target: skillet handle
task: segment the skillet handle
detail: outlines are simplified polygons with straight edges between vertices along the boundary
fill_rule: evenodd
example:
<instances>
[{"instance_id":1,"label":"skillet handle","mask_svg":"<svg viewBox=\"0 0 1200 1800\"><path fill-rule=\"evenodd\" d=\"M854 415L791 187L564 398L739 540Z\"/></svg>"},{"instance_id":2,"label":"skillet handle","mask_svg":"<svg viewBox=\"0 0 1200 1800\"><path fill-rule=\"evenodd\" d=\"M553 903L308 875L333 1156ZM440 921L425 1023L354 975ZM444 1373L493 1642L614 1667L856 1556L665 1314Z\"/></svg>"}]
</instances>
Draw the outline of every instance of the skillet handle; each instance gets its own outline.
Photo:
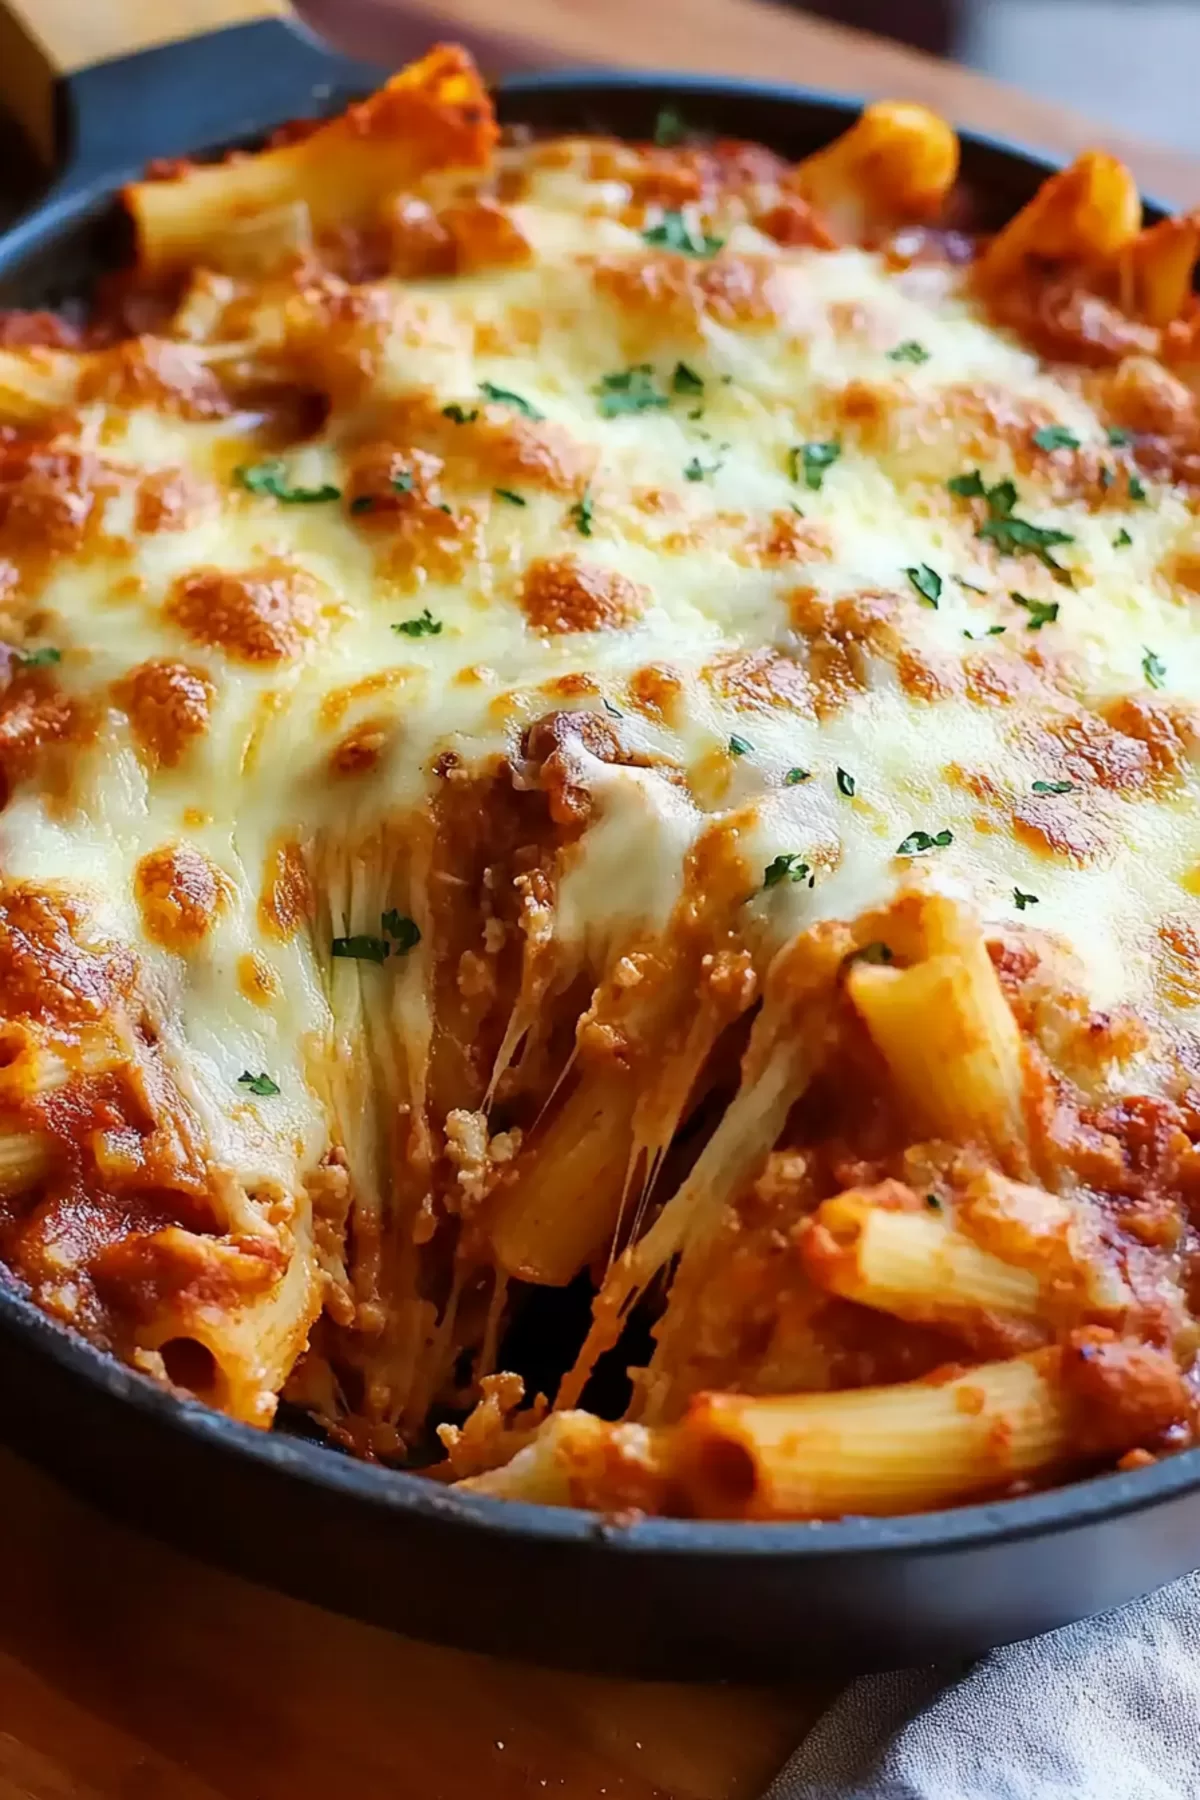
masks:
<instances>
[{"instance_id":1,"label":"skillet handle","mask_svg":"<svg viewBox=\"0 0 1200 1800\"><path fill-rule=\"evenodd\" d=\"M0 105L14 117L38 153L48 164L56 161L59 153L59 88L85 68L166 43L182 41L231 25L284 12L284 0L131 0L0 0Z\"/></svg>"},{"instance_id":2,"label":"skillet handle","mask_svg":"<svg viewBox=\"0 0 1200 1800\"><path fill-rule=\"evenodd\" d=\"M0 108L14 113L42 155L55 196L134 178L151 159L191 156L249 142L289 119L325 115L380 84L384 72L331 51L288 14L284 0L0 0Z\"/></svg>"}]
</instances>

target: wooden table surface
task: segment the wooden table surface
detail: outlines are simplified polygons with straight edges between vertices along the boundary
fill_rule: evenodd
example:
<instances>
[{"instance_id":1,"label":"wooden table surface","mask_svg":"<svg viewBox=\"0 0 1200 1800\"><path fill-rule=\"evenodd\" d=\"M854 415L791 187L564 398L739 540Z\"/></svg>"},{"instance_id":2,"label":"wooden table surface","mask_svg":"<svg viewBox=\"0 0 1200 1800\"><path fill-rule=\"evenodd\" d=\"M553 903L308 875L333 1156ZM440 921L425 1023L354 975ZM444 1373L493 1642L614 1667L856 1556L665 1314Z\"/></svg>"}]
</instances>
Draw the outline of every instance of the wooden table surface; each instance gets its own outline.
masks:
<instances>
[{"instance_id":1,"label":"wooden table surface","mask_svg":"<svg viewBox=\"0 0 1200 1800\"><path fill-rule=\"evenodd\" d=\"M107 1522L11 1457L0 1453L6 1551L0 1587L0 1800L386 1800L507 1800L544 1794L564 1800L754 1800L829 1696L817 1683L755 1690L622 1683L544 1671L422 1646L346 1621L209 1570ZM1125 151L1147 189L1183 205L1200 202L1200 167L1181 156L1138 145L962 70L751 0L506 0L409 0L396 58L436 37L463 37L490 67L616 62L738 74L927 100L956 120L1065 152L1099 140ZM7 0L37 23L37 54L21 66L67 67L209 24L278 8L279 0ZM307 11L337 18L359 52L383 55L377 0L305 0Z\"/></svg>"}]
</instances>

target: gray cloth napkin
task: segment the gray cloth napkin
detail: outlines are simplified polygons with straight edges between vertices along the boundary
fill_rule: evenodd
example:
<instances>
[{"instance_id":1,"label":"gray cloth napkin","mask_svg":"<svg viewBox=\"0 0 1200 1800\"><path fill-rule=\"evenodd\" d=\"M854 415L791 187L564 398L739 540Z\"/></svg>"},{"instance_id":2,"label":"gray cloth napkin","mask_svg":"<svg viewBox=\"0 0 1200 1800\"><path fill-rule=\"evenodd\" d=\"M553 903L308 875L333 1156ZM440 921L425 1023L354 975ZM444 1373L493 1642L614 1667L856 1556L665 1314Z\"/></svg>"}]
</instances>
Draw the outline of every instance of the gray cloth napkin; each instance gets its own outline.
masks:
<instances>
[{"instance_id":1,"label":"gray cloth napkin","mask_svg":"<svg viewBox=\"0 0 1200 1800\"><path fill-rule=\"evenodd\" d=\"M859 1678L824 1715L770 1789L764 1800L1197 1800L1200 1795L1200 1572L1115 1612L989 1654L966 1670L923 1669Z\"/></svg>"}]
</instances>

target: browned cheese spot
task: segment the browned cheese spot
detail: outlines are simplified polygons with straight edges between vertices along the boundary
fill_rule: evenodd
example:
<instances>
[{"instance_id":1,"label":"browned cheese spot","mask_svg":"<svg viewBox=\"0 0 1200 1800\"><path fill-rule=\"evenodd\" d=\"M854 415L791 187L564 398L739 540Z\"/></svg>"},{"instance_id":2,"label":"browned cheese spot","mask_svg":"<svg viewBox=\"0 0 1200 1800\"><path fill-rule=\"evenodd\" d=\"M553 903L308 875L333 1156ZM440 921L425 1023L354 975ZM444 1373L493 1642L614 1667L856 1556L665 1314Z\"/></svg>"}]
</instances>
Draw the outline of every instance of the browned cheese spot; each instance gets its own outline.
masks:
<instances>
[{"instance_id":1,"label":"browned cheese spot","mask_svg":"<svg viewBox=\"0 0 1200 1800\"><path fill-rule=\"evenodd\" d=\"M682 255L652 253L596 260L594 280L599 291L615 303L631 323L631 345L644 344L646 330L695 339L706 319L731 327L766 328L779 322L778 268L772 258L725 252L710 261L698 261Z\"/></svg>"},{"instance_id":2,"label":"browned cheese spot","mask_svg":"<svg viewBox=\"0 0 1200 1800\"><path fill-rule=\"evenodd\" d=\"M237 970L239 991L252 1003L259 1006L267 1006L279 991L280 985L278 977L269 962L259 952L246 952L238 959Z\"/></svg>"},{"instance_id":3,"label":"browned cheese spot","mask_svg":"<svg viewBox=\"0 0 1200 1800\"><path fill-rule=\"evenodd\" d=\"M214 684L201 668L165 658L150 660L136 667L114 685L114 696L127 715L142 759L152 768L177 766L194 740L207 733L215 696Z\"/></svg>"},{"instance_id":4,"label":"browned cheese spot","mask_svg":"<svg viewBox=\"0 0 1200 1800\"><path fill-rule=\"evenodd\" d=\"M530 624L540 631L551 634L620 629L633 625L641 616L651 596L646 589L618 572L571 557L535 560L526 570L521 590L520 603Z\"/></svg>"},{"instance_id":5,"label":"browned cheese spot","mask_svg":"<svg viewBox=\"0 0 1200 1800\"><path fill-rule=\"evenodd\" d=\"M286 942L314 915L314 897L311 879L302 847L296 840L284 837L276 840L269 850L265 862L258 911L259 924L264 933Z\"/></svg>"},{"instance_id":6,"label":"browned cheese spot","mask_svg":"<svg viewBox=\"0 0 1200 1800\"><path fill-rule=\"evenodd\" d=\"M231 892L230 879L193 846L182 844L165 846L142 857L135 870L134 889L146 937L177 954L187 954L200 946L227 903Z\"/></svg>"},{"instance_id":7,"label":"browned cheese spot","mask_svg":"<svg viewBox=\"0 0 1200 1800\"><path fill-rule=\"evenodd\" d=\"M248 571L198 570L178 579L167 602L166 612L192 640L223 651L231 659L251 664L273 664L297 659L319 628L322 608L316 579L296 567L279 560Z\"/></svg>"},{"instance_id":8,"label":"browned cheese spot","mask_svg":"<svg viewBox=\"0 0 1200 1800\"><path fill-rule=\"evenodd\" d=\"M88 942L88 912L81 899L18 882L0 889L0 1007L7 1018L27 1018L62 1027L101 1019L128 989L132 979L132 960L126 951Z\"/></svg>"},{"instance_id":9,"label":"browned cheese spot","mask_svg":"<svg viewBox=\"0 0 1200 1800\"><path fill-rule=\"evenodd\" d=\"M198 480L189 470L176 467L166 467L152 471L143 477L138 486L135 508L135 528L139 534L186 530L211 514L218 504L215 489Z\"/></svg>"},{"instance_id":10,"label":"browned cheese spot","mask_svg":"<svg viewBox=\"0 0 1200 1800\"><path fill-rule=\"evenodd\" d=\"M194 348L162 338L143 336L125 341L98 354L83 376L79 394L83 401L101 400L124 408L149 407L192 420L203 420L228 416L233 404L215 374Z\"/></svg>"}]
</instances>

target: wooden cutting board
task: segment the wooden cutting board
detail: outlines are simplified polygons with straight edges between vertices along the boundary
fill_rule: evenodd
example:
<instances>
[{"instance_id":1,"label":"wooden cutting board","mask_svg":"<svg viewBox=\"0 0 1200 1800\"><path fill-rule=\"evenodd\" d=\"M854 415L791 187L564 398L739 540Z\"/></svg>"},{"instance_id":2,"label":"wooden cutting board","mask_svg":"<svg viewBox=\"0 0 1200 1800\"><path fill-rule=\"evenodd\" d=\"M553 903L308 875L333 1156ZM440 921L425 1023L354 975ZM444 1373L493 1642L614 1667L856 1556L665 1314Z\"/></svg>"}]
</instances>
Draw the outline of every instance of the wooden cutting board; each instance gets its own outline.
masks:
<instances>
[{"instance_id":1,"label":"wooden cutting board","mask_svg":"<svg viewBox=\"0 0 1200 1800\"><path fill-rule=\"evenodd\" d=\"M307 1607L210 1570L107 1522L10 1456L0 1453L6 1551L0 1583L0 1800L515 1800L546 1795L549 1800L754 1800L830 1696L820 1683L758 1689L637 1684L573 1676L422 1646ZM955 120L1065 153L1100 140L1128 155L1146 189L1184 206L1200 203L1200 165L1173 153L1123 143L1111 133L964 71L754 0L505 0L419 0L405 5L395 61L445 36L466 40L490 69L608 62L742 75L926 100ZM54 79L96 60L282 9L282 0L14 0L0 0L0 98L48 144ZM305 0L349 35L348 49L387 61L376 0ZM470 1606L470 1594L447 1594L447 1607Z\"/></svg>"}]
</instances>

